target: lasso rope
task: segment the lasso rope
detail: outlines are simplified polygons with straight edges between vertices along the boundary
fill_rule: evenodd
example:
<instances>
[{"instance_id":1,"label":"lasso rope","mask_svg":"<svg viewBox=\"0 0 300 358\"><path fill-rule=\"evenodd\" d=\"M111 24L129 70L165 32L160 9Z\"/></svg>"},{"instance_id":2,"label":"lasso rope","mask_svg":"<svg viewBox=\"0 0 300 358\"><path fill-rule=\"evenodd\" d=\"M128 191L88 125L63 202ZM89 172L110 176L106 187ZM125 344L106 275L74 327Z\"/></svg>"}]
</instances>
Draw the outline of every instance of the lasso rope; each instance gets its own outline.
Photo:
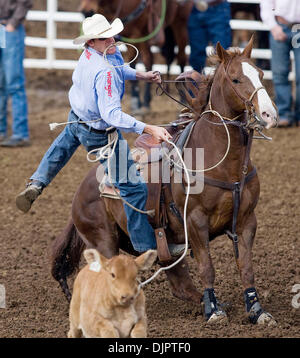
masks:
<instances>
[{"instance_id":1,"label":"lasso rope","mask_svg":"<svg viewBox=\"0 0 300 358\"><path fill-rule=\"evenodd\" d=\"M55 129L59 126L64 125L75 123L88 123L97 122L101 120L102 119L96 119L96 120L80 121L76 121L62 122L58 123L54 122L53 123L49 123L49 126L51 131Z\"/></svg>"},{"instance_id":2,"label":"lasso rope","mask_svg":"<svg viewBox=\"0 0 300 358\"><path fill-rule=\"evenodd\" d=\"M111 174L110 160L114 154L115 150L118 140L118 134L116 131L108 134L108 144L102 147L98 148L92 150L87 153L87 160L92 163L97 162L101 160L107 160L108 179L115 193L123 203L139 213L148 215L152 217L155 215L155 210L148 210L144 211L135 207L123 198L121 196L114 185ZM93 154L97 156L95 159L91 159L89 156Z\"/></svg>"},{"instance_id":3,"label":"lasso rope","mask_svg":"<svg viewBox=\"0 0 300 358\"><path fill-rule=\"evenodd\" d=\"M117 42L110 45L106 48L105 49L103 53L103 57L106 62L107 62L110 67L118 68L126 66L130 64L136 60L139 54L139 50L133 44L127 43L120 41ZM127 46L130 46L136 50L136 54L134 58L128 62L121 65L114 65L110 64L107 58L107 52L110 48L114 46L119 46L123 44Z\"/></svg>"},{"instance_id":4,"label":"lasso rope","mask_svg":"<svg viewBox=\"0 0 300 358\"><path fill-rule=\"evenodd\" d=\"M139 288L141 288L152 281L160 272L168 270L172 268L180 262L186 255L188 248L188 242L187 221L187 208L190 192L190 180L188 171L180 152L176 145L172 142L168 140L165 141L167 142L173 146L182 162L183 168L184 169L187 181L187 188L185 202L184 207L183 220L184 224L185 244L185 249L181 256L178 259L168 266L162 267L157 271L148 279L143 282L139 283Z\"/></svg>"},{"instance_id":5,"label":"lasso rope","mask_svg":"<svg viewBox=\"0 0 300 358\"><path fill-rule=\"evenodd\" d=\"M225 153L221 160L214 165L208 168L202 169L192 169L186 168L187 172L206 172L216 168L218 166L224 161L227 156L230 149L231 142L230 138L230 134L227 126L222 116L217 111L213 110L208 110L201 113L198 120L205 114L210 113L212 113L220 118L223 125L224 125L226 132L228 141L227 142L227 148ZM172 159L171 158L166 152L165 154L166 156L169 160L171 162L177 167L181 169L184 169L184 167L183 167Z\"/></svg>"},{"instance_id":6,"label":"lasso rope","mask_svg":"<svg viewBox=\"0 0 300 358\"><path fill-rule=\"evenodd\" d=\"M96 162L102 159L106 159L108 162L108 177L113 189L117 195L125 204L129 206L133 209L143 214L153 214L153 210L148 211L144 211L137 208L133 206L120 196L115 187L112 180L111 175L110 164L110 160L113 155L114 154L118 139L118 135L116 131L108 134L108 144L103 147L96 149L92 150L87 153L87 160L90 162ZM173 146L182 162L183 168L185 172L187 184L187 188L185 201L183 219L184 223L185 245L185 249L182 255L174 262L166 267L162 267L151 276L150 278L143 282L139 282L139 289L140 289L147 284L153 280L160 272L165 271L170 269L179 263L186 255L188 248L188 240L187 223L186 225L187 217L187 208L190 191L190 179L188 171L180 152L176 145L172 142L166 139L166 141ZM89 156L96 153L96 158L92 160Z\"/></svg>"}]
</instances>

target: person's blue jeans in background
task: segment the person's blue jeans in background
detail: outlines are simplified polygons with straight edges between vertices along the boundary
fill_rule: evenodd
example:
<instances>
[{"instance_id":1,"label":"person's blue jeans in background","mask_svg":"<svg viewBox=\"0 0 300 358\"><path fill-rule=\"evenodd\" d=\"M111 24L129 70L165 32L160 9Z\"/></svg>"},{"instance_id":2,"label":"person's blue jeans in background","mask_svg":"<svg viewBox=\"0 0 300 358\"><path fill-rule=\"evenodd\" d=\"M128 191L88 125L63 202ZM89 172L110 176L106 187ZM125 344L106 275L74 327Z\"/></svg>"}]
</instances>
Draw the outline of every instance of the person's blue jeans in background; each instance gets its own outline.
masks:
<instances>
[{"instance_id":1,"label":"person's blue jeans in background","mask_svg":"<svg viewBox=\"0 0 300 358\"><path fill-rule=\"evenodd\" d=\"M198 11L196 7L194 6L191 12L188 22L189 41L191 50L190 58L189 62L193 69L199 72L203 70L207 56L206 53L206 47L209 45L210 41L214 47L219 41L225 49L231 46L231 33L230 20L231 18L230 5L227 1L209 8L203 12Z\"/></svg>"},{"instance_id":2,"label":"person's blue jeans in background","mask_svg":"<svg viewBox=\"0 0 300 358\"><path fill-rule=\"evenodd\" d=\"M276 41L273 37L270 31L270 46L272 54L271 65L275 94L275 102L278 108L279 116L282 119L288 119L290 123L294 120L300 121L300 39L294 43L297 45L293 47L293 37L297 35L299 36L299 32L293 32L287 25L280 25L287 36L287 41ZM293 51L295 60L296 92L294 109L293 110L292 89L292 83L288 80L288 76L291 69L290 54L291 49Z\"/></svg>"},{"instance_id":3,"label":"person's blue jeans in background","mask_svg":"<svg viewBox=\"0 0 300 358\"><path fill-rule=\"evenodd\" d=\"M30 179L37 180L47 186L59 172L67 163L81 143L88 151L105 146L108 141L107 134L101 134L92 132L83 125L77 122L77 123L68 124L60 134L54 141L44 156L36 172L32 175ZM115 159L111 164L114 184L120 191L120 195L133 206L144 211L147 198L147 187L142 178L137 175L133 181L128 180L128 172L136 171L134 162L129 154L129 148L127 143L124 139L118 130L119 139L115 151ZM127 218L127 227L134 249L139 252L143 252L147 250L156 248L156 241L154 231L149 222L147 215L138 212L130 208L128 205L124 204L124 208ZM71 109L68 121L74 121L78 120ZM119 171L120 166L124 169ZM106 167L106 162L103 162L104 166ZM127 165L124 164L127 158Z\"/></svg>"},{"instance_id":4,"label":"person's blue jeans in background","mask_svg":"<svg viewBox=\"0 0 300 358\"><path fill-rule=\"evenodd\" d=\"M11 32L5 31L5 47L0 49L0 135L7 135L7 101L10 96L12 100L12 115L13 119L12 124L12 137L20 139L29 139L27 100L25 88L25 74L23 65L24 53L24 47L25 31L23 25L19 25L15 31Z\"/></svg>"}]
</instances>

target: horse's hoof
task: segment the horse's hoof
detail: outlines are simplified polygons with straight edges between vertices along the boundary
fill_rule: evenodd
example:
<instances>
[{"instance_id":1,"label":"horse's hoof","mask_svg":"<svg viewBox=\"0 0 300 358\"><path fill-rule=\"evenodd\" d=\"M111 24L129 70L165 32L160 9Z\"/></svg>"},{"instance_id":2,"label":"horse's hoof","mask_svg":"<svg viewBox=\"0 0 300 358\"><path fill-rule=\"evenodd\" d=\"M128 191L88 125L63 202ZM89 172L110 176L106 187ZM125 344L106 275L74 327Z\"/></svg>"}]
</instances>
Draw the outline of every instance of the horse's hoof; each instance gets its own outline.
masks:
<instances>
[{"instance_id":1,"label":"horse's hoof","mask_svg":"<svg viewBox=\"0 0 300 358\"><path fill-rule=\"evenodd\" d=\"M274 326L278 324L277 323L271 314L267 312L262 312L260 316L258 317L257 322L258 325Z\"/></svg>"},{"instance_id":2,"label":"horse's hoof","mask_svg":"<svg viewBox=\"0 0 300 358\"><path fill-rule=\"evenodd\" d=\"M228 319L226 313L224 311L220 310L218 310L211 314L211 315L207 321L207 323L211 324L214 323L218 322L218 323L222 322L227 322Z\"/></svg>"}]
</instances>

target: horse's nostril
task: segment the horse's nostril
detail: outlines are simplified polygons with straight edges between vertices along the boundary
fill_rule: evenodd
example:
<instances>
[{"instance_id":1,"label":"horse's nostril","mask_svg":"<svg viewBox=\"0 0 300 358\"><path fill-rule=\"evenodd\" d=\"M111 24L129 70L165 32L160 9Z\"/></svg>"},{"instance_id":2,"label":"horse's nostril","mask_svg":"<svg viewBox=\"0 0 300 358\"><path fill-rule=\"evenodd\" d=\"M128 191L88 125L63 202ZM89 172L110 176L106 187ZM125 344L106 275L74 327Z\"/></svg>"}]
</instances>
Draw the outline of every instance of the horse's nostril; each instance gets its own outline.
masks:
<instances>
[{"instance_id":1,"label":"horse's nostril","mask_svg":"<svg viewBox=\"0 0 300 358\"><path fill-rule=\"evenodd\" d=\"M270 116L267 112L263 112L262 115L264 117L265 117L269 118Z\"/></svg>"}]
</instances>

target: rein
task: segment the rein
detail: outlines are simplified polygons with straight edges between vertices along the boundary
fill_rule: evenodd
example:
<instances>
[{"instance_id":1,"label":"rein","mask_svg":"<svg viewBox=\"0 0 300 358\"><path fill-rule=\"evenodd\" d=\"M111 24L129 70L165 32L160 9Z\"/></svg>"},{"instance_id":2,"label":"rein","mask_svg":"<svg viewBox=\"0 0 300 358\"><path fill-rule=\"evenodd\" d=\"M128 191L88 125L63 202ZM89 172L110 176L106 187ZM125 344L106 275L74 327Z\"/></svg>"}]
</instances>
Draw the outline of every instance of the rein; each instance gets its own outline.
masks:
<instances>
[{"instance_id":1,"label":"rein","mask_svg":"<svg viewBox=\"0 0 300 358\"><path fill-rule=\"evenodd\" d=\"M243 131L248 130L251 128L255 129L259 134L259 136L253 136L253 139L259 139L272 140L272 138L267 136L262 132L264 125L263 120L256 115L252 101L255 95L260 90L265 88L264 86L256 87L248 99L240 95L233 86L230 78L227 74L225 68L224 69L225 74L231 86L231 87L239 98L244 102L245 106L245 111L233 118L229 118L221 115L217 111L213 110L211 102L211 92L212 88L210 89L209 98L208 102L209 110L205 111L201 113L197 112L192 106L177 99L169 93L166 89L165 83L178 83L182 84L187 83L195 83L195 80L190 81L172 80L163 80L161 77L161 83L157 83L156 95L160 96L164 94L180 105L187 108L196 115L196 119L200 119L204 114L209 113L215 113L223 119L223 123L216 123L204 118L207 122L216 125L222 125L224 123L241 127ZM240 117L246 113L247 115L247 122L243 123L236 120ZM159 71L155 71L153 72L159 74Z\"/></svg>"}]
</instances>

